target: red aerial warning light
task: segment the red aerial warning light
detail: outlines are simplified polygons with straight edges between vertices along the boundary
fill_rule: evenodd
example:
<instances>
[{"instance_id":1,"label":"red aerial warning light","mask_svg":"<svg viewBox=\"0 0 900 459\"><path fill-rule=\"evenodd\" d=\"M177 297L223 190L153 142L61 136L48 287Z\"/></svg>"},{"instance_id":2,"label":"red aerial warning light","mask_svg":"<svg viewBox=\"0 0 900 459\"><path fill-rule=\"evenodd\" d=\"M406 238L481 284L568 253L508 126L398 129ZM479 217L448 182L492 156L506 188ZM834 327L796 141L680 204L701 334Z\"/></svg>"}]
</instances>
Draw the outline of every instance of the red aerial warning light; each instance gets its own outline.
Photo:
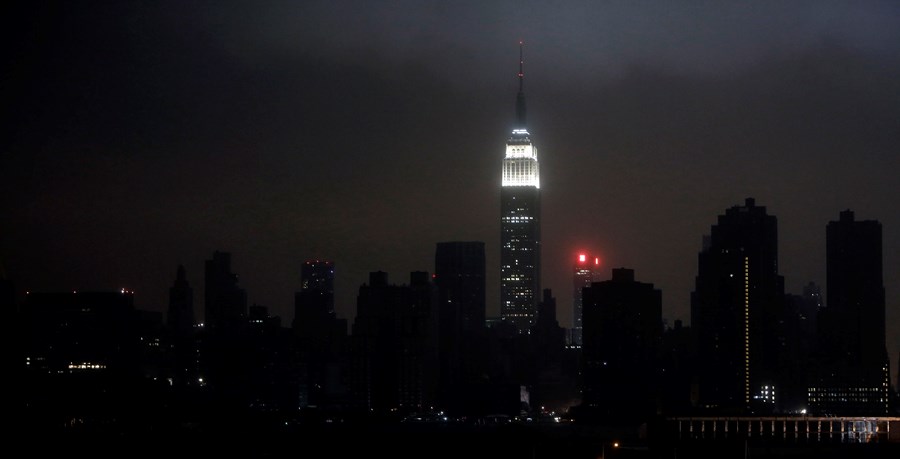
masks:
<instances>
[{"instance_id":1,"label":"red aerial warning light","mask_svg":"<svg viewBox=\"0 0 900 459\"><path fill-rule=\"evenodd\" d=\"M583 262L582 263L586 261L586 255L584 254L579 254L579 262Z\"/></svg>"},{"instance_id":2,"label":"red aerial warning light","mask_svg":"<svg viewBox=\"0 0 900 459\"><path fill-rule=\"evenodd\" d=\"M594 264L595 262L595 266L599 266L600 264L600 262L599 257L595 257Z\"/></svg>"}]
</instances>

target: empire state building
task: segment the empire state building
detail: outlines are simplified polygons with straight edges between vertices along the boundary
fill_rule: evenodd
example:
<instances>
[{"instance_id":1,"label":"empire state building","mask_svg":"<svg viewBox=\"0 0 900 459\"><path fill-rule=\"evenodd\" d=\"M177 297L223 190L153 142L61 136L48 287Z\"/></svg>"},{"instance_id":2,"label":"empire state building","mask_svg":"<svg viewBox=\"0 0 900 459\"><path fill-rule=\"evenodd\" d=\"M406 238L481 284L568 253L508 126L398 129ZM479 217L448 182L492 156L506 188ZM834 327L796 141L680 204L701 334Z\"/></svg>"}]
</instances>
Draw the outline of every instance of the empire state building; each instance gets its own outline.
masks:
<instances>
[{"instance_id":1,"label":"empire state building","mask_svg":"<svg viewBox=\"0 0 900 459\"><path fill-rule=\"evenodd\" d=\"M528 333L535 321L540 289L540 186L537 150L533 144L526 126L526 111L524 91L524 71L523 46L520 41L520 56L518 77L519 87L516 103L516 123L506 144L505 158L502 163L501 213L501 318L514 324L520 333Z\"/></svg>"}]
</instances>

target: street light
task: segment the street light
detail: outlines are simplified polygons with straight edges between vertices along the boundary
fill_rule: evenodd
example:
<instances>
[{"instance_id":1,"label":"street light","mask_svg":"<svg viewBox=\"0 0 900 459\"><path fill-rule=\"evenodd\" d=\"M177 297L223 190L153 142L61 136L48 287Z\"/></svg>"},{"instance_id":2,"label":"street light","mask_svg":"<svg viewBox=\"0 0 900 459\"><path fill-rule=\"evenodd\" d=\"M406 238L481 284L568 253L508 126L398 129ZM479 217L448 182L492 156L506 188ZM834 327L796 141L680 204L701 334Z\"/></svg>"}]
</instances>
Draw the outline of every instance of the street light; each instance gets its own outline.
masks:
<instances>
[{"instance_id":1,"label":"street light","mask_svg":"<svg viewBox=\"0 0 900 459\"><path fill-rule=\"evenodd\" d=\"M600 459L606 459L605 452L606 443L604 442L602 445ZM615 449L619 448L619 442L615 441L611 445L613 449Z\"/></svg>"}]
</instances>

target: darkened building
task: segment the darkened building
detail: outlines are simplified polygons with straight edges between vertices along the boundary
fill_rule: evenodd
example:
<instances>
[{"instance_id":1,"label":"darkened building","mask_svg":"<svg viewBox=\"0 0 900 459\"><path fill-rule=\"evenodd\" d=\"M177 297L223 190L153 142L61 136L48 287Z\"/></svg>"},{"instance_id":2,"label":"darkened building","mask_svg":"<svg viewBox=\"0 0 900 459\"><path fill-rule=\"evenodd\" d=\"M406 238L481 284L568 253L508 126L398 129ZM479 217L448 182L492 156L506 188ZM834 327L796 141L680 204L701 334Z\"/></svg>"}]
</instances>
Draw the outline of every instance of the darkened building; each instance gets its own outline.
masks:
<instances>
[{"instance_id":1,"label":"darkened building","mask_svg":"<svg viewBox=\"0 0 900 459\"><path fill-rule=\"evenodd\" d=\"M462 399L481 375L486 361L484 357L485 335L485 255L483 242L455 242L437 242L435 256L435 271L434 280L438 293L437 307L439 327L438 343L439 349L439 402L446 407L462 407L466 403Z\"/></svg>"},{"instance_id":2,"label":"darkened building","mask_svg":"<svg viewBox=\"0 0 900 459\"><path fill-rule=\"evenodd\" d=\"M684 326L682 320L675 320L673 327L666 327L663 332L660 359L661 376L659 383L662 413L668 416L677 415L682 415L690 413L694 404L695 386L694 376L696 372L696 354L695 343L692 328Z\"/></svg>"},{"instance_id":3,"label":"darkened building","mask_svg":"<svg viewBox=\"0 0 900 459\"><path fill-rule=\"evenodd\" d=\"M326 308L326 312L334 314L334 286L335 270L333 262L324 260L307 260L301 267L301 292L316 292L322 297L322 301Z\"/></svg>"},{"instance_id":4,"label":"darkened building","mask_svg":"<svg viewBox=\"0 0 900 459\"><path fill-rule=\"evenodd\" d=\"M168 328L169 338L168 342L171 352L171 370L170 375L173 385L183 386L197 384L199 375L198 351L195 330L196 323L193 302L193 290L188 283L184 267L179 264L175 280L169 291L169 304L166 323Z\"/></svg>"},{"instance_id":5,"label":"darkened building","mask_svg":"<svg viewBox=\"0 0 900 459\"><path fill-rule=\"evenodd\" d=\"M577 397L576 377L565 364L566 336L565 329L559 325L557 318L557 307L556 298L552 296L552 289L544 289L542 300L539 305L536 323L532 328L530 339L533 356L530 360L530 366L533 372L529 378L531 389L531 409L535 411L539 407L544 407L548 411L562 412L568 408Z\"/></svg>"},{"instance_id":6,"label":"darkened building","mask_svg":"<svg viewBox=\"0 0 900 459\"><path fill-rule=\"evenodd\" d=\"M440 310L450 310L456 329L468 331L479 331L485 328L485 255L483 242L442 242L437 244L435 256L435 283L438 288L441 302Z\"/></svg>"},{"instance_id":7,"label":"darkened building","mask_svg":"<svg viewBox=\"0 0 900 459\"><path fill-rule=\"evenodd\" d=\"M249 309L248 322L243 341L244 345L247 379L246 395L243 399L250 410L257 412L294 412L298 409L297 390L299 379L291 330L282 327L280 317L270 315L267 307L254 304Z\"/></svg>"},{"instance_id":8,"label":"darkened building","mask_svg":"<svg viewBox=\"0 0 900 459\"><path fill-rule=\"evenodd\" d=\"M238 286L238 276L231 271L231 253L216 251L213 255L212 259L205 262L205 329L211 333L223 332L227 333L234 332L244 324L247 316L247 296L245 291Z\"/></svg>"},{"instance_id":9,"label":"darkened building","mask_svg":"<svg viewBox=\"0 0 900 459\"><path fill-rule=\"evenodd\" d=\"M777 220L761 206L756 206L754 199L748 198L743 206L734 206L718 217L718 222L711 227L711 233L698 257L698 271L695 290L692 294L692 324L698 340L699 402L701 407L724 413L771 412L776 410L779 390L777 379L782 344L779 338L779 323L784 294L783 277L778 274Z\"/></svg>"},{"instance_id":10,"label":"darkened building","mask_svg":"<svg viewBox=\"0 0 900 459\"><path fill-rule=\"evenodd\" d=\"M134 372L136 368L138 346L135 331L135 311L133 305L133 293L124 290L120 292L105 292L29 293L26 297L24 306L29 332L29 344L26 359L31 370L57 374L93 371L97 373Z\"/></svg>"},{"instance_id":11,"label":"darkened building","mask_svg":"<svg viewBox=\"0 0 900 459\"><path fill-rule=\"evenodd\" d=\"M246 339L248 321L247 312L247 293L238 286L238 277L231 269L231 257L229 253L215 251L212 259L205 262L205 301L206 319L201 336L199 354L201 373L198 378L209 390L217 403L223 406L235 406L246 407L248 403L249 369L251 365Z\"/></svg>"},{"instance_id":12,"label":"darkened building","mask_svg":"<svg viewBox=\"0 0 900 459\"><path fill-rule=\"evenodd\" d=\"M612 280L593 283L591 287L584 289L583 345L584 373L583 401L586 411L602 418L637 419L645 418L657 412L659 403L659 354L662 334L661 291L654 288L653 284L634 281L634 270L621 268L612 270Z\"/></svg>"},{"instance_id":13,"label":"darkened building","mask_svg":"<svg viewBox=\"0 0 900 459\"><path fill-rule=\"evenodd\" d=\"M69 422L85 424L107 423L136 409L137 399L133 396L141 378L139 370L141 350L131 292L124 290L118 292L28 293L23 306L24 327L27 338L25 353L26 375L26 397L31 415L40 423Z\"/></svg>"},{"instance_id":14,"label":"darkened building","mask_svg":"<svg viewBox=\"0 0 900 459\"><path fill-rule=\"evenodd\" d=\"M577 256L573 271L573 326L571 336L571 344L579 347L582 343L582 330L583 306L582 290L587 287L590 287L593 282L599 280L597 278L599 266L599 257L592 257L582 253Z\"/></svg>"},{"instance_id":15,"label":"darkened building","mask_svg":"<svg viewBox=\"0 0 900 459\"><path fill-rule=\"evenodd\" d=\"M335 317L334 306L334 266L331 261L305 261L301 270L301 290L295 293L295 314L293 324L293 328L302 341L309 341L309 345L318 348L325 348L333 330Z\"/></svg>"},{"instance_id":16,"label":"darkened building","mask_svg":"<svg viewBox=\"0 0 900 459\"><path fill-rule=\"evenodd\" d=\"M526 128L526 111L523 84L524 77L523 63L520 44L519 91L517 97L515 126L506 144L506 152L502 164L501 208L501 267L500 310L501 318L514 324L519 333L527 333L534 324L539 299L541 242L540 227L540 184L537 151Z\"/></svg>"},{"instance_id":17,"label":"darkened building","mask_svg":"<svg viewBox=\"0 0 900 459\"><path fill-rule=\"evenodd\" d=\"M816 368L813 358L816 350L817 336L817 319L822 303L819 288L815 283L811 282L804 286L802 295L785 294L783 311L778 326L778 333L783 345L781 350L779 376L781 387L778 404L782 412L789 414L802 414L808 407L808 390L811 372Z\"/></svg>"},{"instance_id":18,"label":"darkened building","mask_svg":"<svg viewBox=\"0 0 900 459\"><path fill-rule=\"evenodd\" d=\"M826 228L826 252L827 302L819 317L819 346L821 351L816 378L809 388L809 402L811 410L818 413L841 415L883 415L889 412L890 371L885 344L885 292L883 282L882 247L882 226L875 220L856 221L851 210L840 212L840 221L830 221Z\"/></svg>"},{"instance_id":19,"label":"darkened building","mask_svg":"<svg viewBox=\"0 0 900 459\"><path fill-rule=\"evenodd\" d=\"M386 272L372 272L368 284L360 287L357 302L357 313L352 336L354 343L356 380L354 385L364 407L377 415L428 410L434 402L437 379L437 355L436 292L426 272L411 272L409 285L389 285Z\"/></svg>"},{"instance_id":20,"label":"darkened building","mask_svg":"<svg viewBox=\"0 0 900 459\"><path fill-rule=\"evenodd\" d=\"M333 262L321 260L310 260L303 263L301 270L301 290L295 293L295 314L293 324L293 329L302 368L302 380L299 406L303 407L310 406L325 408L339 404L342 397L346 398L347 386L344 356L346 350L347 328L346 320L337 319L334 309L334 284L335 268Z\"/></svg>"}]
</instances>

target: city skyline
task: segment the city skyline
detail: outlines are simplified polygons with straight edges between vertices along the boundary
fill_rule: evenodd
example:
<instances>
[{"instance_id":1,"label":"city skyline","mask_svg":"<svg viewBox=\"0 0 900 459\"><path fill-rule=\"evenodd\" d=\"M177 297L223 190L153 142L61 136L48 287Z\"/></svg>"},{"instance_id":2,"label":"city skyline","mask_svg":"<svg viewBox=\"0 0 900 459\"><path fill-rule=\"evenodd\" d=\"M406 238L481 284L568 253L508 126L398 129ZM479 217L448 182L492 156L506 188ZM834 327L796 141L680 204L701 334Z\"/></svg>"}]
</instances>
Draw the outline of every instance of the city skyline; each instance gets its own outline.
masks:
<instances>
[{"instance_id":1,"label":"city skyline","mask_svg":"<svg viewBox=\"0 0 900 459\"><path fill-rule=\"evenodd\" d=\"M302 263L310 259L334 260L337 314L352 321L357 289L372 271L385 270L399 280L409 271L434 269L434 243L453 240L485 242L488 316L499 316L499 166L505 135L512 126L514 48L521 38L529 48L529 119L542 153L543 287L552 289L561 306L570 304L571 258L582 249L601 256L601 279L609 279L612 268L629 267L662 291L663 318L691 322L689 306L701 240L721 211L753 197L779 220L779 270L788 293L799 293L809 280L825 287L825 226L844 210L883 224L888 351L894 365L900 343L900 204L896 200L900 106L900 10L888 2L699 6L658 4L599 7L578 3L560 11L533 4L512 11L509 4L457 7L427 3L399 8L349 3L298 6L221 4L210 8L182 4L21 6L17 28L26 32L13 40L8 109L14 120L0 169L5 217L0 225L0 262L19 290L134 290L136 307L164 312L175 269L181 264L194 291L195 315L202 318L203 264L216 250L228 252L249 300L290 321ZM560 324L571 324L571 308L558 307Z\"/></svg>"}]
</instances>

